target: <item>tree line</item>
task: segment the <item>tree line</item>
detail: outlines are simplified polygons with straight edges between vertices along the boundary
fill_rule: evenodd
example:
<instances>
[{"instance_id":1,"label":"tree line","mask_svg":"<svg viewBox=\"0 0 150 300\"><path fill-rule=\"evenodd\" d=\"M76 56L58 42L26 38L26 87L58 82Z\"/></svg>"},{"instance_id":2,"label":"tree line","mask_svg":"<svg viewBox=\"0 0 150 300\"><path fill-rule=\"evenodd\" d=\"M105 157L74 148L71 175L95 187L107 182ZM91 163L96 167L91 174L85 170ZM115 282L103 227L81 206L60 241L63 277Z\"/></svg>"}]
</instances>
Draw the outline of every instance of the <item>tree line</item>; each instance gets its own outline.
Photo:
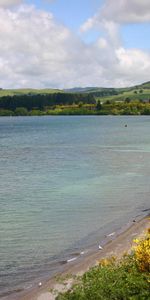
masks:
<instances>
[{"instance_id":1,"label":"tree line","mask_svg":"<svg viewBox=\"0 0 150 300\"><path fill-rule=\"evenodd\" d=\"M96 102L92 95L83 94L62 94L54 94L49 95L41 96L43 95L38 96L34 95L34 97L24 96L20 96L6 97L0 98L0 116L29 116L52 115L150 115L150 103L138 100L126 101L107 101L103 103L99 100Z\"/></svg>"},{"instance_id":2,"label":"tree line","mask_svg":"<svg viewBox=\"0 0 150 300\"><path fill-rule=\"evenodd\" d=\"M24 95L4 96L0 98L0 109L5 109L14 111L16 108L23 107L27 109L29 111L33 109L37 109L42 110L46 107L50 107L50 108L54 107L58 105L67 105L78 104L82 102L84 104L96 104L96 101L93 95L89 94L83 94L63 93L56 93L52 94L44 94L30 95L32 94Z\"/></svg>"},{"instance_id":3,"label":"tree line","mask_svg":"<svg viewBox=\"0 0 150 300\"><path fill-rule=\"evenodd\" d=\"M97 91L91 91L92 95L96 97L100 97L113 96L118 95L118 94L117 90L112 88L113 89L109 88L104 89L106 88L101 89L103 90ZM90 93L90 90L89 91Z\"/></svg>"}]
</instances>

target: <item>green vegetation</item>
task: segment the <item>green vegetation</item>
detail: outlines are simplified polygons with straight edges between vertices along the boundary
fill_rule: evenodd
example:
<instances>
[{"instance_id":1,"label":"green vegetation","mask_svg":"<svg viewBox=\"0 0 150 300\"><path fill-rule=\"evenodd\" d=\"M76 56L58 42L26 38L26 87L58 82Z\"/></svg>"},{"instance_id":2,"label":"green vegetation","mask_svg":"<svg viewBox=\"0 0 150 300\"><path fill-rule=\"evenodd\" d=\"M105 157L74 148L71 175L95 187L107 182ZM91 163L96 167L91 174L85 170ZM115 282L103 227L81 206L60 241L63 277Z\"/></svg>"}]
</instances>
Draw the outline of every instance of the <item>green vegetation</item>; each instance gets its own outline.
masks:
<instances>
[{"instance_id":1,"label":"green vegetation","mask_svg":"<svg viewBox=\"0 0 150 300\"><path fill-rule=\"evenodd\" d=\"M113 96L97 97L97 99L101 99L102 102L111 101L111 102L116 101L125 101L129 98L131 101L136 100L146 100L150 98L150 89L147 89L143 90L143 92L140 92L140 90L136 90L126 91L119 93L118 94Z\"/></svg>"},{"instance_id":2,"label":"green vegetation","mask_svg":"<svg viewBox=\"0 0 150 300\"><path fill-rule=\"evenodd\" d=\"M49 115L150 115L150 82L137 86L123 89L103 88L83 88L64 91L46 89L44 90L33 90L29 89L23 90L0 90L0 116L14 116L22 115L20 116Z\"/></svg>"},{"instance_id":3,"label":"green vegetation","mask_svg":"<svg viewBox=\"0 0 150 300\"><path fill-rule=\"evenodd\" d=\"M133 101L127 100L123 102L112 102L108 101L102 104L101 109L98 111L97 112L98 114L113 115L149 115L150 113L150 103L144 103L141 101L137 100Z\"/></svg>"},{"instance_id":4,"label":"green vegetation","mask_svg":"<svg viewBox=\"0 0 150 300\"><path fill-rule=\"evenodd\" d=\"M89 271L83 275L83 277L78 278L78 281L71 289L65 293L58 294L57 300L123 300L146 300L150 299L150 234L148 234L145 240L140 241L136 241L138 244L133 251L132 255L125 255L121 261L116 261L115 258L103 259L99 262L99 266L93 268Z\"/></svg>"},{"instance_id":5,"label":"green vegetation","mask_svg":"<svg viewBox=\"0 0 150 300\"><path fill-rule=\"evenodd\" d=\"M111 101L124 101L127 99L125 98L130 98L130 100L138 100L149 99L150 97L150 82L147 82L140 85L135 86L126 88L102 88L96 87L78 88L70 89L69 92L78 93L87 93L91 94L102 102Z\"/></svg>"},{"instance_id":6,"label":"green vegetation","mask_svg":"<svg viewBox=\"0 0 150 300\"><path fill-rule=\"evenodd\" d=\"M105 103L101 104L99 100L96 104L73 104L75 103L69 104L51 105L43 106L37 105L34 107L29 108L28 105L29 104L27 101L26 105L18 107L17 104L13 107L10 109L4 108L6 107L0 109L0 116L27 116L54 115L150 115L150 103L144 103L138 100L133 101L129 101L128 103L128 100L124 102L112 102L108 101ZM10 104L13 105L13 102Z\"/></svg>"},{"instance_id":7,"label":"green vegetation","mask_svg":"<svg viewBox=\"0 0 150 300\"><path fill-rule=\"evenodd\" d=\"M24 95L4 96L0 98L0 115L5 115L7 109L7 113L8 115L8 110L10 115L27 115L38 114L57 114L58 111L61 114L62 109L64 109L64 113L66 114L70 113L70 108L72 108L71 112L74 114L73 110L77 107L82 111L83 109L83 105L91 105L95 104L96 106L96 100L95 100L93 95L87 94L86 95L82 94L57 93L53 93L49 94L26 95ZM82 113L79 112L81 115ZM69 112L68 110L69 107Z\"/></svg>"},{"instance_id":8,"label":"green vegetation","mask_svg":"<svg viewBox=\"0 0 150 300\"><path fill-rule=\"evenodd\" d=\"M63 91L58 89L0 89L0 97L9 96L26 95L30 95L28 96L35 95L42 95L47 94L60 93L62 92L63 94Z\"/></svg>"}]
</instances>

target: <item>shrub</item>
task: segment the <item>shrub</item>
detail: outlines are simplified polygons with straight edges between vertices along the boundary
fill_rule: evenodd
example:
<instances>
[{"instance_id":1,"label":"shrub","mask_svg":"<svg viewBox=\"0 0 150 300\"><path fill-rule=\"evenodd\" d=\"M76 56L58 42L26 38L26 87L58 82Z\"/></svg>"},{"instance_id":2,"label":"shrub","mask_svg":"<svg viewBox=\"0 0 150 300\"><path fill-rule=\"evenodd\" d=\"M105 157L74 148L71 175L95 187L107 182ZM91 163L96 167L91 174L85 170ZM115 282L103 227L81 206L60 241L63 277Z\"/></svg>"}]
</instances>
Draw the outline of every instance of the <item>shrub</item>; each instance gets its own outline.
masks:
<instances>
[{"instance_id":1,"label":"shrub","mask_svg":"<svg viewBox=\"0 0 150 300\"><path fill-rule=\"evenodd\" d=\"M79 283L73 286L72 289L64 293L58 295L57 300L142 300L146 300L150 299L150 279L149 275L150 257L150 229L147 235L144 240L135 240L136 244L137 244L132 254L124 256L121 261L117 262L114 257L103 259L100 261L98 266L93 268L89 271L84 274L80 279Z\"/></svg>"},{"instance_id":2,"label":"shrub","mask_svg":"<svg viewBox=\"0 0 150 300\"><path fill-rule=\"evenodd\" d=\"M134 246L135 256L135 260L140 271L145 272L150 272L150 230L149 228L146 238L142 240L139 240L137 239L133 241L137 244L135 248Z\"/></svg>"}]
</instances>

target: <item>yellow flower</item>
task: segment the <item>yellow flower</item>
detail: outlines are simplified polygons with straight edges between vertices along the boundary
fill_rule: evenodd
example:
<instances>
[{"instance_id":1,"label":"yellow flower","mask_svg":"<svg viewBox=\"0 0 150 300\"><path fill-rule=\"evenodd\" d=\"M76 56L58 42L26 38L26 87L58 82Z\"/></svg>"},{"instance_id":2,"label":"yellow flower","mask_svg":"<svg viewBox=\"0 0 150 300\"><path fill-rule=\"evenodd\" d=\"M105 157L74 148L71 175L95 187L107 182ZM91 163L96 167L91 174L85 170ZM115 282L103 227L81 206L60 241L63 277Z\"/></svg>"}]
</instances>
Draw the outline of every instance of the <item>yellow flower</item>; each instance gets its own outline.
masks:
<instances>
[{"instance_id":1,"label":"yellow flower","mask_svg":"<svg viewBox=\"0 0 150 300\"><path fill-rule=\"evenodd\" d=\"M140 242L139 239L134 239L133 242L137 244Z\"/></svg>"},{"instance_id":2,"label":"yellow flower","mask_svg":"<svg viewBox=\"0 0 150 300\"><path fill-rule=\"evenodd\" d=\"M145 272L150 271L150 239L149 232L150 234L150 229L148 229L148 232L146 238L144 240L140 240L136 239L134 241L137 245L134 247L135 259L138 266L141 271Z\"/></svg>"}]
</instances>

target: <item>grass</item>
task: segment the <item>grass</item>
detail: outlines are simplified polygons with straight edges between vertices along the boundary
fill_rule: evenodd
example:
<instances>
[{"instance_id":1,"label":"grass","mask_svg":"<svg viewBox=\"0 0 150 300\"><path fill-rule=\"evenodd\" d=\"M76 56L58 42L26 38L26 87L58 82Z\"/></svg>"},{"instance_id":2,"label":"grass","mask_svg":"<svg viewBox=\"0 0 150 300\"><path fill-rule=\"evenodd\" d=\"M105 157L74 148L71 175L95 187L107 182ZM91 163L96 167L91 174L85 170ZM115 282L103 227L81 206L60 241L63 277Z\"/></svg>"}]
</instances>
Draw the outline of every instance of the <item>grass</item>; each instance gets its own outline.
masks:
<instances>
[{"instance_id":1,"label":"grass","mask_svg":"<svg viewBox=\"0 0 150 300\"><path fill-rule=\"evenodd\" d=\"M150 98L150 82L147 82L140 85L135 86L126 88L118 88L114 89L118 92L118 95L111 96L97 97L96 98L101 100L103 102L110 101L114 101L118 100L119 101L123 101L127 98L131 98L132 100ZM50 89L33 89L28 88L24 89L4 89L0 90L0 97L7 96L19 95L34 94L49 94L67 91L68 90ZM100 92L104 90L107 90L107 88L95 87L96 88L92 87L90 88L72 89L68 92L74 93L73 94L77 92L77 91L81 93L89 93L93 94L96 92ZM140 90L143 90L143 93L140 93ZM109 87L108 90L112 90ZM137 94L135 92L136 90Z\"/></svg>"},{"instance_id":2,"label":"grass","mask_svg":"<svg viewBox=\"0 0 150 300\"><path fill-rule=\"evenodd\" d=\"M7 96L22 95L33 94L31 95L42 94L50 94L54 93L63 92L62 90L56 89L3 89L1 90L0 91L0 97Z\"/></svg>"},{"instance_id":3,"label":"grass","mask_svg":"<svg viewBox=\"0 0 150 300\"><path fill-rule=\"evenodd\" d=\"M114 101L123 101L127 99L128 98L132 99L130 100L135 100L139 99L141 100L146 99L150 99L150 89L144 89L142 93L139 93L138 89L137 91L138 91L137 95L135 92L136 90L122 92L117 95L102 97L97 97L97 100L101 100L103 103L107 101L113 102Z\"/></svg>"}]
</instances>

